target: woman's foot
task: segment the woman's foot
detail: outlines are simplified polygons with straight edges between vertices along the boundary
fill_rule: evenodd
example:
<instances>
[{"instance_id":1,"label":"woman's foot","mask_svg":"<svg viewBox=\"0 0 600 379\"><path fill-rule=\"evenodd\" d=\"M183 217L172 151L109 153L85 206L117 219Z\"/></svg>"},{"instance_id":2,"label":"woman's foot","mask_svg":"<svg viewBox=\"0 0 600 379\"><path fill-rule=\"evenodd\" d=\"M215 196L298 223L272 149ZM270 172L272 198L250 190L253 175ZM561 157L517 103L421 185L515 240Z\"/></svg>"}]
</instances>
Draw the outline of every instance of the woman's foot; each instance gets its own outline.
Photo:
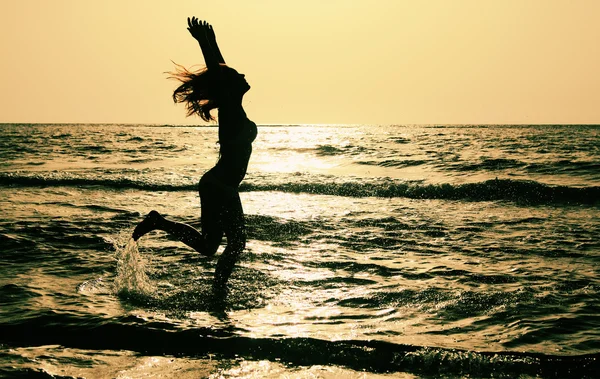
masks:
<instances>
[{"instance_id":1,"label":"woman's foot","mask_svg":"<svg viewBox=\"0 0 600 379\"><path fill-rule=\"evenodd\" d=\"M156 229L158 225L163 218L157 211L153 210L135 227L132 236L132 238L136 241L141 237L147 233Z\"/></svg>"}]
</instances>

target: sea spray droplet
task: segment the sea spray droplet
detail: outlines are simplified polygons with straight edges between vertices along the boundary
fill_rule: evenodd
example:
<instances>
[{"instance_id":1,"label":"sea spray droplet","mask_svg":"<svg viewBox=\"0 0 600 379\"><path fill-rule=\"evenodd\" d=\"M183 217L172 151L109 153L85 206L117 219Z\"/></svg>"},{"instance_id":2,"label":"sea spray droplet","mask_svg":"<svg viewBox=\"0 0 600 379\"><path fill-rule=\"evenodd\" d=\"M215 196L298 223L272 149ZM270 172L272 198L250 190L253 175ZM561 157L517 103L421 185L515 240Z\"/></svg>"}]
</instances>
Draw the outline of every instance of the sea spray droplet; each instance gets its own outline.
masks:
<instances>
[{"instance_id":1,"label":"sea spray droplet","mask_svg":"<svg viewBox=\"0 0 600 379\"><path fill-rule=\"evenodd\" d=\"M146 263L142 256L140 255L137 242L130 238L126 245L115 243L117 262L117 273L114 284L114 291L118 294L130 294L147 295L155 291L145 271Z\"/></svg>"}]
</instances>

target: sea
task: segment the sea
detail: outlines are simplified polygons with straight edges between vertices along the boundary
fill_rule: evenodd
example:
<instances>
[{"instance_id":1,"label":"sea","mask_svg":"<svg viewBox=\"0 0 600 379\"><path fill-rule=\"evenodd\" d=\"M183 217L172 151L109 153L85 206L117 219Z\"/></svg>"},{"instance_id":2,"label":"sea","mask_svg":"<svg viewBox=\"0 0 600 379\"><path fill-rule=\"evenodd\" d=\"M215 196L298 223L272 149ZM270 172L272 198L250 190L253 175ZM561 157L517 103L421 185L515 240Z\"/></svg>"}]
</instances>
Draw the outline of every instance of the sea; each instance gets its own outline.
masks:
<instances>
[{"instance_id":1,"label":"sea","mask_svg":"<svg viewBox=\"0 0 600 379\"><path fill-rule=\"evenodd\" d=\"M227 296L217 296L210 290L217 257L205 258L163 232L153 231L135 242L130 238L133 228L151 210L198 228L201 211L197 186L200 177L218 161L217 125L49 124L0 124L0 376L10 378L331 378L600 378L600 125L260 125L247 175L240 188L248 236L247 246L232 275Z\"/></svg>"}]
</instances>

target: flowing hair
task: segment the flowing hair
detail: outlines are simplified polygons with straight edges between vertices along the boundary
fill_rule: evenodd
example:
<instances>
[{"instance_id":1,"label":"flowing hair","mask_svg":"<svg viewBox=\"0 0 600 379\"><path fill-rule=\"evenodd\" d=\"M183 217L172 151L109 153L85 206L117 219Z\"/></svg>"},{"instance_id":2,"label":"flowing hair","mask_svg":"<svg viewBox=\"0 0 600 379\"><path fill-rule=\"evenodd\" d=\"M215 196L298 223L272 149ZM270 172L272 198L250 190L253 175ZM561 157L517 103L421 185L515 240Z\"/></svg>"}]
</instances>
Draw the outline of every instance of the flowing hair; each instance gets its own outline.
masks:
<instances>
[{"instance_id":1,"label":"flowing hair","mask_svg":"<svg viewBox=\"0 0 600 379\"><path fill-rule=\"evenodd\" d=\"M215 119L210 113L212 109L218 108L217 95L217 89L218 83L214 73L209 72L206 67L194 72L193 72L180 65L175 64L176 68L174 72L169 72L171 79L176 79L182 83L174 90L172 97L175 103L184 103L186 108L186 114L188 117L194 115L200 116L203 120L208 122Z\"/></svg>"}]
</instances>

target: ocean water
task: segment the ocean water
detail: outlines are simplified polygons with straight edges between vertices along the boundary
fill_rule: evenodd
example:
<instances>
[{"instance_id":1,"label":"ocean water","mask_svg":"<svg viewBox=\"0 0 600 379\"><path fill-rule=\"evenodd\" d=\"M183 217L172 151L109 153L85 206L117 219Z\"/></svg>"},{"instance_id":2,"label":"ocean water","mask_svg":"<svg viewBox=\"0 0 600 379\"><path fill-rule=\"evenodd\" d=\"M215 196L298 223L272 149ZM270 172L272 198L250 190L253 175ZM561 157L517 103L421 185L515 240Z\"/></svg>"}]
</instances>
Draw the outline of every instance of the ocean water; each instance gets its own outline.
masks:
<instances>
[{"instance_id":1,"label":"ocean water","mask_svg":"<svg viewBox=\"0 0 600 379\"><path fill-rule=\"evenodd\" d=\"M414 125L294 125L260 126L247 177L239 190L247 217L248 245L231 278L228 297L214 297L210 290L216 259L203 257L161 232L152 232L135 243L128 239L134 226L153 208L171 218L199 227L198 179L218 160L217 127L137 125L41 124L0 124L0 376L52 378L249 377L401 377L600 377L600 126Z\"/></svg>"}]
</instances>

